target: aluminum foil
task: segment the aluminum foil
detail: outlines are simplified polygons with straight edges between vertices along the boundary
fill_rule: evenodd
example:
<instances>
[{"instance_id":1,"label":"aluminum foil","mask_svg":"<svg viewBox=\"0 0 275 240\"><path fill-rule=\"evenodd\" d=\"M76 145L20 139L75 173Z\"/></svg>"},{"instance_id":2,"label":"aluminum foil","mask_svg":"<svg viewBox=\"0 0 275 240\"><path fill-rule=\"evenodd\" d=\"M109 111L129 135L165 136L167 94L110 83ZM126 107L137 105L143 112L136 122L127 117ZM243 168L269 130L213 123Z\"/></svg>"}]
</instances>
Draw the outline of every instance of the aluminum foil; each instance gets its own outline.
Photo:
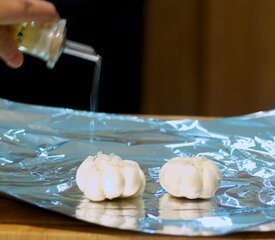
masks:
<instances>
[{"instance_id":1,"label":"aluminum foil","mask_svg":"<svg viewBox=\"0 0 275 240\"><path fill-rule=\"evenodd\" d=\"M275 231L275 160L275 110L262 112L241 116L208 121L187 119L166 121L101 113L97 113L23 104L0 99L0 191L4 193L42 208L57 212L78 219L92 223L120 229L126 229L145 233L195 236L196 235L218 235L249 230L258 231ZM82 161L89 155L94 155L100 151L107 154L114 153L125 159L131 159L138 162L146 175L147 183L143 197L100 202L92 202L84 198L75 181L76 170ZM222 182L215 196L209 200L193 200L172 198L160 186L158 180L159 168L173 156L200 156L204 156L216 163L222 173Z\"/></svg>"}]
</instances>

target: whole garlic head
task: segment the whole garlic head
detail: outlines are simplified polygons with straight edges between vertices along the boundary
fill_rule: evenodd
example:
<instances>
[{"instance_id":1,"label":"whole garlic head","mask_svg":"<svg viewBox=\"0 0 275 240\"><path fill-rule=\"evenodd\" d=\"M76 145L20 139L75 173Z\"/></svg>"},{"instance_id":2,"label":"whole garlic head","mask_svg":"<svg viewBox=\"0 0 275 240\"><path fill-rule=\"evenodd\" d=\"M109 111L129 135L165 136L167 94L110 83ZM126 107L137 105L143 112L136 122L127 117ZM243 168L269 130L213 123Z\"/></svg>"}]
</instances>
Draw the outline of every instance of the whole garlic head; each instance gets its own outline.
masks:
<instances>
[{"instance_id":1,"label":"whole garlic head","mask_svg":"<svg viewBox=\"0 0 275 240\"><path fill-rule=\"evenodd\" d=\"M106 199L122 198L129 197L135 197L142 194L145 188L145 176L143 172L137 163L131 160L123 160L118 156L114 154L107 155L105 154L99 153L95 156L90 156L85 159L81 164L77 170L76 177L76 181L77 185L87 198L93 201L102 201Z\"/></svg>"},{"instance_id":2,"label":"whole garlic head","mask_svg":"<svg viewBox=\"0 0 275 240\"><path fill-rule=\"evenodd\" d=\"M205 157L189 157L185 158L181 157L176 157L171 159L161 167L159 174L160 185L169 193L173 196L178 197L185 197L190 199L194 199L199 198L205 199L213 197L220 184L221 176L220 172L216 165Z\"/></svg>"}]
</instances>

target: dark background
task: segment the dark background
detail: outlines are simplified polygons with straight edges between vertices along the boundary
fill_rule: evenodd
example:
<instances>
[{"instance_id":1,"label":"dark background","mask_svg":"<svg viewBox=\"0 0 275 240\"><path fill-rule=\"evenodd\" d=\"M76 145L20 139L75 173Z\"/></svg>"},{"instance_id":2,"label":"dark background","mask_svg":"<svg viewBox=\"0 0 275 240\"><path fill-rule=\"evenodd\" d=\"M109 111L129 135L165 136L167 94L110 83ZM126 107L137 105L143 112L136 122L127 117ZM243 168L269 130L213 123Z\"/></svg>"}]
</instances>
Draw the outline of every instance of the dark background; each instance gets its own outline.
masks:
<instances>
[{"instance_id":1,"label":"dark background","mask_svg":"<svg viewBox=\"0 0 275 240\"><path fill-rule=\"evenodd\" d=\"M52 1L56 6L61 17L67 19L67 38L71 40L92 46L98 54L102 56L102 67L99 92L98 111L102 112L117 113L139 113L140 109L141 67L142 51L143 1L138 0L124 1L118 0L114 1L100 0L59 0L57 1ZM46 68L45 62L30 56L25 55L25 61L22 67L16 70L10 69L4 64L0 62L0 79L3 84L0 90L0 97L15 101L50 106L55 106L85 110L90 110L90 97L94 67L94 63L74 57L62 54L54 69L52 70Z\"/></svg>"}]
</instances>

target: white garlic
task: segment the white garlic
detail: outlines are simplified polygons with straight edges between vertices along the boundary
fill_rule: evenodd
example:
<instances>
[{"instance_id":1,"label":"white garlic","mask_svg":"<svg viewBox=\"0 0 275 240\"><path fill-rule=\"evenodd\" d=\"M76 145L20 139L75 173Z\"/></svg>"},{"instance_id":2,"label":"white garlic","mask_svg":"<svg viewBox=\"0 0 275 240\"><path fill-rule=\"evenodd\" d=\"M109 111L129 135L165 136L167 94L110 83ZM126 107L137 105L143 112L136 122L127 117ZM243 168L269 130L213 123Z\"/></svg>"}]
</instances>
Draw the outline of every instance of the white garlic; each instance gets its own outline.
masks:
<instances>
[{"instance_id":1,"label":"white garlic","mask_svg":"<svg viewBox=\"0 0 275 240\"><path fill-rule=\"evenodd\" d=\"M145 176L143 172L137 163L131 160L122 160L119 156L112 154L108 155L99 153L95 156L90 156L85 159L81 164L77 170L76 177L76 181L77 185L87 198L93 201L102 201L106 199L122 198L131 197L135 197L140 195L144 192L145 186Z\"/></svg>"},{"instance_id":2,"label":"white garlic","mask_svg":"<svg viewBox=\"0 0 275 240\"><path fill-rule=\"evenodd\" d=\"M194 199L199 198L205 199L213 197L219 186L221 178L221 175L216 165L205 157L174 157L164 164L160 170L159 175L160 185L169 193L173 196L178 197L185 197L190 199Z\"/></svg>"}]
</instances>

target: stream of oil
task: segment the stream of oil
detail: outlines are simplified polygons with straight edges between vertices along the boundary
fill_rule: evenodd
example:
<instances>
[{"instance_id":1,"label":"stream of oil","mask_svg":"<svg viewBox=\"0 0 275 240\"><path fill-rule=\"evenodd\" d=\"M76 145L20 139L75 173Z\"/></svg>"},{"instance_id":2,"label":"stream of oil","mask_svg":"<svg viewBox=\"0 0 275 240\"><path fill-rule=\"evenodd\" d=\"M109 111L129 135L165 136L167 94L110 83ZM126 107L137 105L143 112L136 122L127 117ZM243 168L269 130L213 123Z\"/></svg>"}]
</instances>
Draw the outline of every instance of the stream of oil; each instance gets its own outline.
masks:
<instances>
[{"instance_id":1,"label":"stream of oil","mask_svg":"<svg viewBox=\"0 0 275 240\"><path fill-rule=\"evenodd\" d=\"M97 62L96 60L95 65L94 72L92 82L92 88L90 96L90 109L92 112L96 112L98 109L98 102L99 88L99 84L101 69L102 59L99 55ZM90 122L89 129L89 134L90 132L89 139L90 143L93 143L94 139L95 129L95 122L93 118Z\"/></svg>"},{"instance_id":2,"label":"stream of oil","mask_svg":"<svg viewBox=\"0 0 275 240\"><path fill-rule=\"evenodd\" d=\"M102 58L97 54L96 53L92 47L75 42L68 40L66 40L65 44L64 53L67 54L91 61L95 63L94 72L92 80L92 87L90 97L90 109L92 112L96 112L98 108L98 103L99 83L101 70ZM89 138L90 142L94 142L94 137L95 125L94 118L92 118L89 124Z\"/></svg>"},{"instance_id":3,"label":"stream of oil","mask_svg":"<svg viewBox=\"0 0 275 240\"><path fill-rule=\"evenodd\" d=\"M98 102L99 86L99 82L101 70L102 59L99 55L98 58L98 59L95 63L94 73L92 81L92 88L90 98L90 110L94 112L96 112L98 108Z\"/></svg>"}]
</instances>

